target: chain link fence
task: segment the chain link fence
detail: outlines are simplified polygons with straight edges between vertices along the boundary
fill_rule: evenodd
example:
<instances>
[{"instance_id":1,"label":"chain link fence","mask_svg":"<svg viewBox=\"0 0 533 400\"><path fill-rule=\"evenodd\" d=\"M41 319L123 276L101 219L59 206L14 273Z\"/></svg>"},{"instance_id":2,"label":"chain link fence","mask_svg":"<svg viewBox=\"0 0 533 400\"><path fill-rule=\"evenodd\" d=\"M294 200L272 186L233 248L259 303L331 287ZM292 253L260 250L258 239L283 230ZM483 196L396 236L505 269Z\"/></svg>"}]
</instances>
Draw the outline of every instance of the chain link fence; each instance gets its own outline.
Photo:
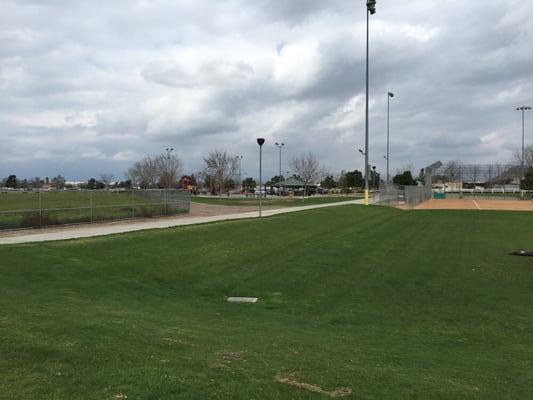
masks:
<instances>
[{"instance_id":1,"label":"chain link fence","mask_svg":"<svg viewBox=\"0 0 533 400\"><path fill-rule=\"evenodd\" d=\"M375 192L374 203L376 204L395 207L400 205L404 203L404 195L402 190L395 186L391 184L385 184L379 188L379 191Z\"/></svg>"},{"instance_id":2,"label":"chain link fence","mask_svg":"<svg viewBox=\"0 0 533 400\"><path fill-rule=\"evenodd\" d=\"M85 190L75 191L10 191L0 192L0 230L38 228L65 225L112 221L141 218L149 218L185 214L190 211L190 195L187 190L163 189L161 190L99 190L89 191Z\"/></svg>"},{"instance_id":3,"label":"chain link fence","mask_svg":"<svg viewBox=\"0 0 533 400\"><path fill-rule=\"evenodd\" d=\"M423 202L430 200L432 197L432 188L428 184L423 186L405 186L404 189L405 209L412 209Z\"/></svg>"},{"instance_id":4,"label":"chain link fence","mask_svg":"<svg viewBox=\"0 0 533 400\"><path fill-rule=\"evenodd\" d=\"M430 186L404 186L403 189L393 185L384 185L376 194L374 201L375 204L388 206L399 207L407 209L412 209L419 204L432 198L433 194Z\"/></svg>"},{"instance_id":5,"label":"chain link fence","mask_svg":"<svg viewBox=\"0 0 533 400\"><path fill-rule=\"evenodd\" d=\"M485 189L503 189L507 190L520 189L520 182L523 177L525 170L520 164L514 163L510 163L504 164L500 163L486 164L464 164L457 161L452 161L446 163L433 172L433 179L432 183L442 188L446 191L458 191L462 189L475 189L481 187Z\"/></svg>"},{"instance_id":6,"label":"chain link fence","mask_svg":"<svg viewBox=\"0 0 533 400\"><path fill-rule=\"evenodd\" d=\"M483 188L478 188L476 189L462 189L458 191L454 191L438 189L435 191L437 198L450 199L468 199L491 200L533 200L533 190L522 190L514 188L497 188L499 189L491 188L487 189Z\"/></svg>"}]
</instances>

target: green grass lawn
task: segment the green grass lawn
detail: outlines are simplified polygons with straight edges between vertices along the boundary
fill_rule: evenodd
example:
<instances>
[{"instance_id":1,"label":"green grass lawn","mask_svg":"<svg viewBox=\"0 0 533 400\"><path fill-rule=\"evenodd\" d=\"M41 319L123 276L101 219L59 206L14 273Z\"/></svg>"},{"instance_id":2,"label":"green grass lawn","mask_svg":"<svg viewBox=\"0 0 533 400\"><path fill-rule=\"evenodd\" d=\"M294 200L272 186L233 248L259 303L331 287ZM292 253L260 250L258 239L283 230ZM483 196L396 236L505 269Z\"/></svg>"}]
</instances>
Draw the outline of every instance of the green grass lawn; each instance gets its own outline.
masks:
<instances>
[{"instance_id":1,"label":"green grass lawn","mask_svg":"<svg viewBox=\"0 0 533 400\"><path fill-rule=\"evenodd\" d=\"M108 221L138 217L142 218L155 216L180 214L187 211L178 201L177 192L172 192L174 196L168 195L166 206L162 204L165 200L165 191L101 191L51 191L42 193L34 192L0 192L0 229L36 228L41 226L56 225L100 221ZM39 215L40 205L44 211Z\"/></svg>"},{"instance_id":2,"label":"green grass lawn","mask_svg":"<svg viewBox=\"0 0 533 400\"><path fill-rule=\"evenodd\" d=\"M353 200L362 198L362 196L316 196L312 197L309 197L304 200L300 197L273 197L263 198L262 201L265 206L272 207L286 207L308 205L324 204L338 202ZM196 203L229 206L258 206L259 201L257 197L243 198L213 197L193 196L190 200Z\"/></svg>"},{"instance_id":3,"label":"green grass lawn","mask_svg":"<svg viewBox=\"0 0 533 400\"><path fill-rule=\"evenodd\" d=\"M177 228L81 240L0 247L0 399L113 399L121 393L131 399L325 399L330 397L275 381L280 376L315 385L329 391L342 387L352 389L351 399L533 399L533 258L508 256L509 251L533 247L533 213L474 211L404 211L378 207L344 206L265 218ZM254 305L231 304L224 301L228 295L258 296L260 301Z\"/></svg>"}]
</instances>

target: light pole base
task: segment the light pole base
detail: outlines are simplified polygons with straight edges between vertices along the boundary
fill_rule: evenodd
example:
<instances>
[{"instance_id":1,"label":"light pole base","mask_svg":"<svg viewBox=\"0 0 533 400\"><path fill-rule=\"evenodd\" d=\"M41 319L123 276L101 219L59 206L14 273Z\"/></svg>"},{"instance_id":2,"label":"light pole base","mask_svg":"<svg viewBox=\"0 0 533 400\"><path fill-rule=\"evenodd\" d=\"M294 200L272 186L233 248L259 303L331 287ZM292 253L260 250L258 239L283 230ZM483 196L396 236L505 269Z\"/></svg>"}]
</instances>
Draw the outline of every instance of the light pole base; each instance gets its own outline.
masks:
<instances>
[{"instance_id":1,"label":"light pole base","mask_svg":"<svg viewBox=\"0 0 533 400\"><path fill-rule=\"evenodd\" d=\"M369 191L365 189L364 194L364 202L365 206L368 206L369 204Z\"/></svg>"}]
</instances>

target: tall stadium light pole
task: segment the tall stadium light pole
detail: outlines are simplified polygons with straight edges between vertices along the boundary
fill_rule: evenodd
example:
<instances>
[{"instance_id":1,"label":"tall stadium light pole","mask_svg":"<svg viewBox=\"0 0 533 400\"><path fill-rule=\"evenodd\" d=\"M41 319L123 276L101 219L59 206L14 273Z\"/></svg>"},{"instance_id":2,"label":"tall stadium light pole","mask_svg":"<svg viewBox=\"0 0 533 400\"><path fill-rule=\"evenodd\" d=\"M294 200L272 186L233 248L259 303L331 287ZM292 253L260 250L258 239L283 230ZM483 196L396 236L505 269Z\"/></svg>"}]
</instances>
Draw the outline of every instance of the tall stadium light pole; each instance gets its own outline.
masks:
<instances>
[{"instance_id":1,"label":"tall stadium light pole","mask_svg":"<svg viewBox=\"0 0 533 400\"><path fill-rule=\"evenodd\" d=\"M376 0L368 0L366 4L367 8L366 41L366 88L365 111L365 149L364 153L365 157L365 205L369 206L369 136L369 16L376 13Z\"/></svg>"},{"instance_id":2,"label":"tall stadium light pole","mask_svg":"<svg viewBox=\"0 0 533 400\"><path fill-rule=\"evenodd\" d=\"M262 138L257 138L257 142L259 146L259 217L263 216L262 215L262 147L266 139Z\"/></svg>"},{"instance_id":3,"label":"tall stadium light pole","mask_svg":"<svg viewBox=\"0 0 533 400\"><path fill-rule=\"evenodd\" d=\"M521 162L521 167L522 179L525 175L524 170L524 162L525 142L525 111L527 111L531 110L531 107L527 106L522 106L515 109L522 112L522 141Z\"/></svg>"},{"instance_id":4,"label":"tall stadium light pole","mask_svg":"<svg viewBox=\"0 0 533 400\"><path fill-rule=\"evenodd\" d=\"M389 143L390 125L390 99L394 97L394 95L392 92L388 92L387 101L387 154L385 158L386 158L387 162L387 169L386 167L387 173L387 181L388 183L390 178L389 169L390 149Z\"/></svg>"},{"instance_id":5,"label":"tall stadium light pole","mask_svg":"<svg viewBox=\"0 0 533 400\"><path fill-rule=\"evenodd\" d=\"M282 174L282 158L281 151L282 153L282 148L284 145L284 143L280 143L276 142L275 144L279 149L279 175L281 178Z\"/></svg>"}]
</instances>

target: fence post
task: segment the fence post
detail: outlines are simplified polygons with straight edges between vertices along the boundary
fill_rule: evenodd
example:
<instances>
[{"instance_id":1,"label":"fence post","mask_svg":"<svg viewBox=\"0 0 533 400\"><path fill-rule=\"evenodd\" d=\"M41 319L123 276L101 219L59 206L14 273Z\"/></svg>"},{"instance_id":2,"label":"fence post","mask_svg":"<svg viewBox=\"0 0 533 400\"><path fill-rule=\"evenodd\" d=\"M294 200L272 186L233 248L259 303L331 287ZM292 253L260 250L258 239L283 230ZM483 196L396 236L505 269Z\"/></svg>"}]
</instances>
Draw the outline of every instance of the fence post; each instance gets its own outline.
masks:
<instances>
[{"instance_id":1,"label":"fence post","mask_svg":"<svg viewBox=\"0 0 533 400\"><path fill-rule=\"evenodd\" d=\"M38 199L39 205L39 227L42 228L42 193L41 191L37 192L39 193Z\"/></svg>"},{"instance_id":2,"label":"fence post","mask_svg":"<svg viewBox=\"0 0 533 400\"><path fill-rule=\"evenodd\" d=\"M168 187L167 189L163 189L164 199L164 211L166 217L168 213L167 210L167 201Z\"/></svg>"},{"instance_id":3,"label":"fence post","mask_svg":"<svg viewBox=\"0 0 533 400\"><path fill-rule=\"evenodd\" d=\"M93 200L92 191L89 191L90 203L90 222L92 225L93 221Z\"/></svg>"}]
</instances>

